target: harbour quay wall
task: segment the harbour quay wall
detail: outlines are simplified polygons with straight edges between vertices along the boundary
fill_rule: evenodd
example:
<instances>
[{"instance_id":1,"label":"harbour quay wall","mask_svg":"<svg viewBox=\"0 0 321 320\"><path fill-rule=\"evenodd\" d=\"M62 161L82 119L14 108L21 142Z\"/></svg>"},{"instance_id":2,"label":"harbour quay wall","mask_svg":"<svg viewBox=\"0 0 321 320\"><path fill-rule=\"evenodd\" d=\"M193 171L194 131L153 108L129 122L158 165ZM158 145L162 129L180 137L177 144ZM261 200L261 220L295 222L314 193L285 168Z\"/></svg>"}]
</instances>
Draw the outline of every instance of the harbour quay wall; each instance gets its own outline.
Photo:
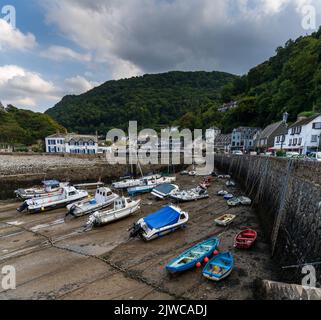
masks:
<instances>
[{"instance_id":1,"label":"harbour quay wall","mask_svg":"<svg viewBox=\"0 0 321 320\"><path fill-rule=\"evenodd\" d=\"M315 263L316 275L320 287L321 281L321 260L321 163L301 160L254 156L215 155L215 167L231 174L242 186L245 193L253 199L253 206L257 213L266 237L271 241L271 253L276 262L280 267L280 280L301 284L303 276L302 269L304 264Z\"/></svg>"},{"instance_id":2,"label":"harbour quay wall","mask_svg":"<svg viewBox=\"0 0 321 320\"><path fill-rule=\"evenodd\" d=\"M26 188L41 184L44 179L56 179L62 181L68 181L71 183L85 183L96 182L100 180L106 183L110 183L117 180L122 176L130 172L139 175L139 169L131 166L118 164L114 165L109 164L104 157L65 156L61 155L54 156L45 154L41 155L33 155L0 155L0 200L10 199L14 197L14 190L21 188ZM151 172L168 172L168 166L158 165L146 165L142 167L143 174L147 174ZM178 166L175 170L180 170L180 166Z\"/></svg>"}]
</instances>

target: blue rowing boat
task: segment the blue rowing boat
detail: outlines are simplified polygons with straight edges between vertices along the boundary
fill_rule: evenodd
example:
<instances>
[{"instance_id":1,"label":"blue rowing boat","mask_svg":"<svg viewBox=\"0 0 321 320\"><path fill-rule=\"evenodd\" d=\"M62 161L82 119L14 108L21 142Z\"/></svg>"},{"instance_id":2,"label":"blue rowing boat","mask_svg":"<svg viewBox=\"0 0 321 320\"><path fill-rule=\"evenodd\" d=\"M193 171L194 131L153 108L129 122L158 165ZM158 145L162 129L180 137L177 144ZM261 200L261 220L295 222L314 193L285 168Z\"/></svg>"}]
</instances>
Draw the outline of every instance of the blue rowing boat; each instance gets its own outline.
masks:
<instances>
[{"instance_id":1,"label":"blue rowing boat","mask_svg":"<svg viewBox=\"0 0 321 320\"><path fill-rule=\"evenodd\" d=\"M165 268L170 272L175 273L184 271L195 267L197 263L202 262L205 258L209 258L217 248L219 244L219 238L213 237L198 244L183 253L170 262Z\"/></svg>"},{"instance_id":2,"label":"blue rowing boat","mask_svg":"<svg viewBox=\"0 0 321 320\"><path fill-rule=\"evenodd\" d=\"M203 270L203 276L211 280L216 281L220 281L229 276L233 269L234 263L234 259L231 253L228 252L219 254L212 259L208 262Z\"/></svg>"}]
</instances>

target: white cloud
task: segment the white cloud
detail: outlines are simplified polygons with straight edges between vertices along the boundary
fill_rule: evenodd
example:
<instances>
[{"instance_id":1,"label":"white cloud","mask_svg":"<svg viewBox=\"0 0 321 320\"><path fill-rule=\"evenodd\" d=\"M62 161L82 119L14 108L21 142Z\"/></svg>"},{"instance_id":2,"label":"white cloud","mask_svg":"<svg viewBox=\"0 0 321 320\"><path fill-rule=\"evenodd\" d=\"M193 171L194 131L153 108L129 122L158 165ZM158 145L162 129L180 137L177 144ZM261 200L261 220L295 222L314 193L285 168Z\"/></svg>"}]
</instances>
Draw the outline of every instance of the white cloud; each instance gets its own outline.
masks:
<instances>
[{"instance_id":1,"label":"white cloud","mask_svg":"<svg viewBox=\"0 0 321 320\"><path fill-rule=\"evenodd\" d=\"M74 60L82 62L90 62L92 58L90 54L82 54L75 51L69 48L61 46L50 46L49 48L41 52L40 56L47 58L58 61L70 60Z\"/></svg>"},{"instance_id":2,"label":"white cloud","mask_svg":"<svg viewBox=\"0 0 321 320\"><path fill-rule=\"evenodd\" d=\"M97 83L88 81L87 79L81 76L77 75L77 76L69 78L65 80L66 90L69 94L80 94L86 92L90 90L95 86L97 85Z\"/></svg>"},{"instance_id":3,"label":"white cloud","mask_svg":"<svg viewBox=\"0 0 321 320\"><path fill-rule=\"evenodd\" d=\"M34 35L30 33L25 34L18 30L19 29L14 29L11 25L4 20L0 18L0 51L15 50L25 51L26 50L30 50L36 47L37 43Z\"/></svg>"},{"instance_id":4,"label":"white cloud","mask_svg":"<svg viewBox=\"0 0 321 320\"><path fill-rule=\"evenodd\" d=\"M45 80L37 73L29 71L15 65L7 65L3 66L0 66L0 96L4 104L13 104L19 107L34 109L36 106L38 111L42 104L51 103L60 99L59 90L53 83Z\"/></svg>"},{"instance_id":5,"label":"white cloud","mask_svg":"<svg viewBox=\"0 0 321 320\"><path fill-rule=\"evenodd\" d=\"M309 3L319 6L320 0L173 0L169 1L149 0L95 0L71 0L62 2L57 0L44 0L45 4L47 22L56 26L70 40L87 51L92 52L93 62L107 67L114 78L128 77L148 72L161 72L173 69L190 70L222 70L237 73L244 73L251 67L271 56L276 48L290 39L306 33L301 26L302 16L297 8Z\"/></svg>"}]
</instances>

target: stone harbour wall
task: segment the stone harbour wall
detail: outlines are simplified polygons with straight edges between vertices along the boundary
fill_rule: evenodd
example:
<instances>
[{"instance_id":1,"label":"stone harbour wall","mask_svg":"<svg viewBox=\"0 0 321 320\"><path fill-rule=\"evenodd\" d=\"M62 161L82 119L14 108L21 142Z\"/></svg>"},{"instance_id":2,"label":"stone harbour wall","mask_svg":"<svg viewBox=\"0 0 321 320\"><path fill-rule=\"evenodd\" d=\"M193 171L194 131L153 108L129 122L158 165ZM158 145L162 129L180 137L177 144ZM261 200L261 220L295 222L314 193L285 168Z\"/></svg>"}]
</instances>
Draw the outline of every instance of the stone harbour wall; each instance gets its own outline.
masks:
<instances>
[{"instance_id":1,"label":"stone harbour wall","mask_svg":"<svg viewBox=\"0 0 321 320\"><path fill-rule=\"evenodd\" d=\"M309 161L253 156L242 156L216 155L215 162L215 167L229 173L242 185L245 193L253 199L253 205L257 212L266 235L270 240L272 254L276 262L280 267L280 280L301 284L302 276L302 265L309 263L316 263L321 262L321 163ZM320 286L321 278L321 264L315 264L316 274Z\"/></svg>"}]
</instances>

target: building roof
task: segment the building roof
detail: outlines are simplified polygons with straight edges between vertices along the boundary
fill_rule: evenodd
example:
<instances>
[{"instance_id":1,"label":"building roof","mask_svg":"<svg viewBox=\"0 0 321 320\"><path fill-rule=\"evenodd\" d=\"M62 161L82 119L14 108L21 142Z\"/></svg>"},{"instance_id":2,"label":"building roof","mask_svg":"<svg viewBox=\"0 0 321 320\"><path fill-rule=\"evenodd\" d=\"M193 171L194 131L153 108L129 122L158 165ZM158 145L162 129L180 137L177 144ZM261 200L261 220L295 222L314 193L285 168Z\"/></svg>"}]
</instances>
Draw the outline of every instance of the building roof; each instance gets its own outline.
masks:
<instances>
[{"instance_id":1,"label":"building roof","mask_svg":"<svg viewBox=\"0 0 321 320\"><path fill-rule=\"evenodd\" d=\"M215 144L227 144L231 143L232 138L232 134L219 134L215 139Z\"/></svg>"},{"instance_id":2,"label":"building roof","mask_svg":"<svg viewBox=\"0 0 321 320\"><path fill-rule=\"evenodd\" d=\"M307 125L308 124L314 120L318 117L321 116L321 113L317 114L313 116L307 118L303 118L299 119L299 120L289 127L290 128L301 126Z\"/></svg>"},{"instance_id":3,"label":"building roof","mask_svg":"<svg viewBox=\"0 0 321 320\"><path fill-rule=\"evenodd\" d=\"M260 136L260 139L264 139L269 137L285 122L281 121L276 123L271 124L265 128L262 132Z\"/></svg>"},{"instance_id":4,"label":"building roof","mask_svg":"<svg viewBox=\"0 0 321 320\"><path fill-rule=\"evenodd\" d=\"M60 138L65 139L68 143L68 141L73 140L79 141L81 140L85 141L92 140L95 142L98 142L98 140L97 136L93 135L83 135L71 133L69 134L63 134L58 133L51 135L46 138Z\"/></svg>"}]
</instances>

